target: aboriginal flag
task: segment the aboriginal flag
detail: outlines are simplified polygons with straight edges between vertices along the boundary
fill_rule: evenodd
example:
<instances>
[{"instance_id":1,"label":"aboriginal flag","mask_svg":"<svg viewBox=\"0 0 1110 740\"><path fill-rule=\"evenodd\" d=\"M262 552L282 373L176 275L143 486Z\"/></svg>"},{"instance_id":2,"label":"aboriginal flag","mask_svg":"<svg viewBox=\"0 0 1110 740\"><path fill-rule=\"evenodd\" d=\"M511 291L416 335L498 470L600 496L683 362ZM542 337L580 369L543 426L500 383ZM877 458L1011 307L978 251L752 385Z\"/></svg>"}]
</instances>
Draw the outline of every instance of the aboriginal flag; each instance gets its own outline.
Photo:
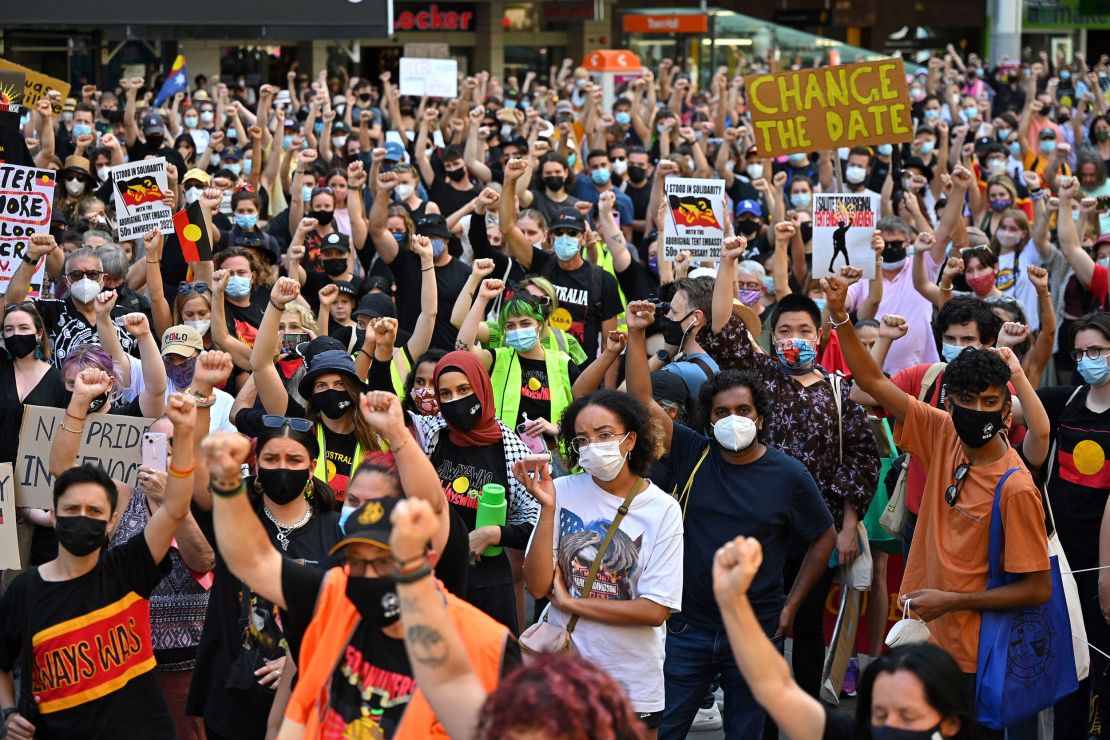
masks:
<instances>
[{"instance_id":1,"label":"aboriginal flag","mask_svg":"<svg viewBox=\"0 0 1110 740\"><path fill-rule=\"evenodd\" d=\"M1107 454L1110 449L1110 431L1087 429L1060 423L1058 437L1059 477L1079 486L1100 489L1110 488L1110 464L1107 460Z\"/></svg>"},{"instance_id":2,"label":"aboriginal flag","mask_svg":"<svg viewBox=\"0 0 1110 740\"><path fill-rule=\"evenodd\" d=\"M213 255L208 233L203 217L201 204L197 201L174 214L173 219L174 229L180 243L183 256L186 262L195 262L203 260L211 260Z\"/></svg>"},{"instance_id":3,"label":"aboriginal flag","mask_svg":"<svg viewBox=\"0 0 1110 740\"><path fill-rule=\"evenodd\" d=\"M689 228L722 228L715 215L709 198L697 196L684 196L680 197L672 194L668 196L671 210L676 224Z\"/></svg>"},{"instance_id":4,"label":"aboriginal flag","mask_svg":"<svg viewBox=\"0 0 1110 740\"><path fill-rule=\"evenodd\" d=\"M166 194L159 188L156 178L152 175L144 175L123 181L119 181L115 183L125 205L133 207L144 204L162 201Z\"/></svg>"}]
</instances>

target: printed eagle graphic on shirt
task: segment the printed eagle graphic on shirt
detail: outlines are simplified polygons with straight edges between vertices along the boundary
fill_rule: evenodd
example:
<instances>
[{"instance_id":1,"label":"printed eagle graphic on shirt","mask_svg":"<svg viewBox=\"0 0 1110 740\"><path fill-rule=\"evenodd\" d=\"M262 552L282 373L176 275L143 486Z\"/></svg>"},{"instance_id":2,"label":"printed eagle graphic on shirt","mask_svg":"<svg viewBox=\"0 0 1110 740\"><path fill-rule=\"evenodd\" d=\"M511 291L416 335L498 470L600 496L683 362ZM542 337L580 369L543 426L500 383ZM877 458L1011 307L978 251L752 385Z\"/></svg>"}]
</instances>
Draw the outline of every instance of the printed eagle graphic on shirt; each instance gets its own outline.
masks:
<instances>
[{"instance_id":1,"label":"printed eagle graphic on shirt","mask_svg":"<svg viewBox=\"0 0 1110 740\"><path fill-rule=\"evenodd\" d=\"M560 517L559 562L569 592L577 598L580 594L612 520L597 519L587 523L572 511L562 508ZM619 528L615 533L604 556L589 597L610 600L630 600L634 598L633 583L640 569L640 554L643 539L642 535L633 540Z\"/></svg>"}]
</instances>

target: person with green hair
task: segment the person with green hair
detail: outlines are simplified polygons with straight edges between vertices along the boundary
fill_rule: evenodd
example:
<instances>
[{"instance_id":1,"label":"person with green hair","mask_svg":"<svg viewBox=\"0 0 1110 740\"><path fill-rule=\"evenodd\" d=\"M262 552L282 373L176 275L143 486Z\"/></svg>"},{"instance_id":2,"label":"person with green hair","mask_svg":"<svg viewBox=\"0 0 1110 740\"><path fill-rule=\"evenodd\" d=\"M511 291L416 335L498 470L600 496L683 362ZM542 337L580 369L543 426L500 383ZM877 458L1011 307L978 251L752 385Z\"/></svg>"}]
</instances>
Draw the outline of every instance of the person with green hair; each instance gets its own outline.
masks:
<instances>
[{"instance_id":1,"label":"person with green hair","mask_svg":"<svg viewBox=\"0 0 1110 740\"><path fill-rule=\"evenodd\" d=\"M502 303L497 322L488 324L488 335L503 337L503 346L485 349L476 345L478 330L491 302L502 294L505 286L501 280L485 279L459 331L457 344L476 354L490 375L497 415L506 425L517 430L527 444L537 452L554 448L563 411L575 398L591 391L601 384L606 370L619 358L626 341L625 334L611 331L603 353L582 371L568 354L544 341L544 336L550 334L543 303L526 291L520 291Z\"/></svg>"}]
</instances>

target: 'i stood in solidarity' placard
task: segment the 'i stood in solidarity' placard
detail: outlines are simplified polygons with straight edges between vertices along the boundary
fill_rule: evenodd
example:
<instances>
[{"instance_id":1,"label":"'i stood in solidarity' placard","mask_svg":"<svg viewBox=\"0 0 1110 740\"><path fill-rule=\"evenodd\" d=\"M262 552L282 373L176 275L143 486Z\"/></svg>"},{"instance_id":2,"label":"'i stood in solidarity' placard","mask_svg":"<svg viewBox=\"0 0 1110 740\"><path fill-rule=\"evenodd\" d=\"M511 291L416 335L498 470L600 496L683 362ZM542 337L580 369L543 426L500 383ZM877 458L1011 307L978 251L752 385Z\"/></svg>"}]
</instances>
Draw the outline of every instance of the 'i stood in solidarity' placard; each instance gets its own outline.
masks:
<instances>
[{"instance_id":1,"label":"'i stood in solidarity' placard","mask_svg":"<svg viewBox=\"0 0 1110 740\"><path fill-rule=\"evenodd\" d=\"M862 269L866 279L875 277L875 254L870 243L879 217L879 195L814 194L812 268L814 277L822 277L837 273L840 268L848 265Z\"/></svg>"},{"instance_id":2,"label":"'i stood in solidarity' placard","mask_svg":"<svg viewBox=\"0 0 1110 740\"><path fill-rule=\"evenodd\" d=\"M724 180L668 177L664 183L664 192L673 221L674 227L668 228L665 240L665 256L672 259L682 251L689 252L693 260L718 260L724 235L725 213L725 185Z\"/></svg>"},{"instance_id":3,"label":"'i stood in solidarity' placard","mask_svg":"<svg viewBox=\"0 0 1110 740\"><path fill-rule=\"evenodd\" d=\"M163 199L170 195L165 159L160 157L120 165L111 169L117 217L118 241L122 242L140 237L155 226L168 234L172 229L172 210Z\"/></svg>"}]
</instances>

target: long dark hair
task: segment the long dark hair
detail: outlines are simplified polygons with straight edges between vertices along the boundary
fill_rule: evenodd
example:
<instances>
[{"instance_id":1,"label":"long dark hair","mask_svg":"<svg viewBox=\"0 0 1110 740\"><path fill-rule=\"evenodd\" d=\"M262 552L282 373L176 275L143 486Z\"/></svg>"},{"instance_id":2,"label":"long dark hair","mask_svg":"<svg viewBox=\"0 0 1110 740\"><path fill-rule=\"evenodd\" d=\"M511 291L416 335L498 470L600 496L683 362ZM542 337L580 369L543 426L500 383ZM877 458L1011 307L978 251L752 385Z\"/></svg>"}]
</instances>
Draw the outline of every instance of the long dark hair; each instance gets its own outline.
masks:
<instances>
[{"instance_id":1,"label":"long dark hair","mask_svg":"<svg viewBox=\"0 0 1110 740\"><path fill-rule=\"evenodd\" d=\"M943 718L955 718L961 724L953 740L970 740L975 734L975 721L972 701L965 676L956 662L945 650L928 642L895 648L869 665L863 674L858 693L858 700L855 719L856 737L865 738L870 736L871 718L874 682L880 673L910 672L922 682L927 703Z\"/></svg>"},{"instance_id":2,"label":"long dark hair","mask_svg":"<svg viewBox=\"0 0 1110 740\"><path fill-rule=\"evenodd\" d=\"M295 430L287 425L277 429L266 428L258 435L254 453L258 455L266 444L274 438L288 438L304 447L309 457L309 481L311 488L305 496L314 513L319 513L338 510L340 505L331 486L315 477L316 459L319 453L318 446L315 436ZM260 507L264 493L256 475L247 488L249 496L255 506Z\"/></svg>"}]
</instances>

